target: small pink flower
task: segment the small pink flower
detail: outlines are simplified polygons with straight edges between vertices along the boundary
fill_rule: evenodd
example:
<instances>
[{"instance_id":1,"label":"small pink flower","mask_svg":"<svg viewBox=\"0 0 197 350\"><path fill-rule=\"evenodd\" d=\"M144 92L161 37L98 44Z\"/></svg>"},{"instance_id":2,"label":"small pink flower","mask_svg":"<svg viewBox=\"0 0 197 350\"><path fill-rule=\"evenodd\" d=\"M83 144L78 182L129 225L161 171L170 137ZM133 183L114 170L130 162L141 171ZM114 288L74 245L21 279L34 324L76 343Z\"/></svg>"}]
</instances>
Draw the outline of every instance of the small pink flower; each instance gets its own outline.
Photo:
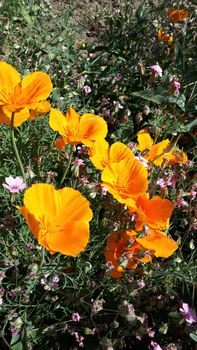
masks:
<instances>
[{"instance_id":1,"label":"small pink flower","mask_svg":"<svg viewBox=\"0 0 197 350\"><path fill-rule=\"evenodd\" d=\"M77 322L79 322L80 318L80 315L77 313L72 313L72 321Z\"/></svg>"},{"instance_id":2,"label":"small pink flower","mask_svg":"<svg viewBox=\"0 0 197 350\"><path fill-rule=\"evenodd\" d=\"M162 350L162 348L158 345L160 344L155 343L157 342L151 341L151 345L153 349L154 350Z\"/></svg>"},{"instance_id":3,"label":"small pink flower","mask_svg":"<svg viewBox=\"0 0 197 350\"><path fill-rule=\"evenodd\" d=\"M174 93L179 94L180 91L179 91L181 87L181 85L177 80L173 79L171 83L171 88Z\"/></svg>"},{"instance_id":4,"label":"small pink flower","mask_svg":"<svg viewBox=\"0 0 197 350\"><path fill-rule=\"evenodd\" d=\"M192 308L191 309L187 303L182 303L182 307L179 310L182 316L184 317L186 322L190 324L195 323L197 323L197 317L195 312Z\"/></svg>"},{"instance_id":5,"label":"small pink flower","mask_svg":"<svg viewBox=\"0 0 197 350\"><path fill-rule=\"evenodd\" d=\"M104 196L107 194L108 190L105 186L101 186L101 191Z\"/></svg>"},{"instance_id":6,"label":"small pink flower","mask_svg":"<svg viewBox=\"0 0 197 350\"><path fill-rule=\"evenodd\" d=\"M83 87L83 91L86 95L90 93L91 93L92 90L91 90L90 86L86 85Z\"/></svg>"},{"instance_id":7,"label":"small pink flower","mask_svg":"<svg viewBox=\"0 0 197 350\"><path fill-rule=\"evenodd\" d=\"M26 184L24 183L22 178L18 176L15 178L11 176L5 178L5 183L3 183L3 187L9 190L11 194L12 193L17 193L24 190L26 188Z\"/></svg>"},{"instance_id":8,"label":"small pink flower","mask_svg":"<svg viewBox=\"0 0 197 350\"><path fill-rule=\"evenodd\" d=\"M161 77L162 77L162 69L159 65L158 62L156 65L153 65L149 68L151 68L151 74L154 78Z\"/></svg>"}]
</instances>

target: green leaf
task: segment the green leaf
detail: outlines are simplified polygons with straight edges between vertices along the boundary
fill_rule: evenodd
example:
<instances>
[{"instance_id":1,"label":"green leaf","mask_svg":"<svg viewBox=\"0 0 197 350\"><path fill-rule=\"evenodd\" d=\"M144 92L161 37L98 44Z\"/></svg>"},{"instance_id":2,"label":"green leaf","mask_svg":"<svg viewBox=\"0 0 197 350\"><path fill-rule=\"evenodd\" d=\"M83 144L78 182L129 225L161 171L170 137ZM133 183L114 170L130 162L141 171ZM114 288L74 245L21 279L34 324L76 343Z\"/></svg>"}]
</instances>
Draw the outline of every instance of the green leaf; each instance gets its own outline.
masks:
<instances>
[{"instance_id":1,"label":"green leaf","mask_svg":"<svg viewBox=\"0 0 197 350\"><path fill-rule=\"evenodd\" d=\"M196 342L197 344L197 332L193 333L195 332L193 332L189 334L190 338Z\"/></svg>"},{"instance_id":2,"label":"green leaf","mask_svg":"<svg viewBox=\"0 0 197 350\"><path fill-rule=\"evenodd\" d=\"M32 20L27 10L24 6L21 6L21 12L23 17L26 22L29 29L30 30L32 30L33 25Z\"/></svg>"},{"instance_id":3,"label":"green leaf","mask_svg":"<svg viewBox=\"0 0 197 350\"><path fill-rule=\"evenodd\" d=\"M11 342L10 346L12 350L23 350L23 345L20 339L21 339L20 336L21 335L14 335L16 336L12 336L11 341Z\"/></svg>"},{"instance_id":4,"label":"green leaf","mask_svg":"<svg viewBox=\"0 0 197 350\"><path fill-rule=\"evenodd\" d=\"M160 105L161 104L174 104L176 105L184 111L185 109L185 97L182 93L182 95L175 95L169 96L167 90L160 90L162 89L155 90L151 89L153 90L141 91L137 91L132 93L133 96L139 97L144 99L155 103Z\"/></svg>"}]
</instances>

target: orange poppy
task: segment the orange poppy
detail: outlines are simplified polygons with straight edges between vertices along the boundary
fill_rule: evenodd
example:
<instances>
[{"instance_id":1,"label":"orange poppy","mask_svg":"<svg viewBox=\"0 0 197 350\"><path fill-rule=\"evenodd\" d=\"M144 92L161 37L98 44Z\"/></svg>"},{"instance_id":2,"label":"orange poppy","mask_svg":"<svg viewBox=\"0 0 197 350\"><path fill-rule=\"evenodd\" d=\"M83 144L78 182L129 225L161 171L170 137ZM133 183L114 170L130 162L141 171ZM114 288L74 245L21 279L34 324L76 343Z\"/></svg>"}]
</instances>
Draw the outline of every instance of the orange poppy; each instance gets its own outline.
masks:
<instances>
[{"instance_id":1,"label":"orange poppy","mask_svg":"<svg viewBox=\"0 0 197 350\"><path fill-rule=\"evenodd\" d=\"M51 128L55 131L59 132L62 137L56 140L55 144L58 149L63 150L68 143L73 145L81 143L85 144L87 147L91 147L96 140L101 137L104 138L106 137L108 129L107 128L107 124L103 118L99 116L88 113L84 114L80 117L73 108L70 107L67 112L65 116L58 110L52 108L50 113L49 124Z\"/></svg>"},{"instance_id":2,"label":"orange poppy","mask_svg":"<svg viewBox=\"0 0 197 350\"><path fill-rule=\"evenodd\" d=\"M116 231L110 234L108 238L107 243L104 249L104 254L107 262L111 265L110 269L110 273L113 278L118 278L122 277L122 275L125 269L129 270L130 269L136 269L139 262L143 262L143 263L151 261L151 254L139 244L136 240L136 232L131 230L123 231L125 230L119 230L121 231Z\"/></svg>"},{"instance_id":3,"label":"orange poppy","mask_svg":"<svg viewBox=\"0 0 197 350\"><path fill-rule=\"evenodd\" d=\"M85 249L89 239L89 222L92 218L92 212L89 206L89 202L80 194L80 192L71 188L64 188L56 191L53 185L39 183L41 184L33 184L24 194L24 206L17 206L17 208L26 220L33 234L40 244L52 253L59 252L65 255L71 256L75 256Z\"/></svg>"},{"instance_id":4,"label":"orange poppy","mask_svg":"<svg viewBox=\"0 0 197 350\"><path fill-rule=\"evenodd\" d=\"M167 258L171 256L178 248L178 244L164 233L157 230L149 230L148 234L140 238L136 232L132 230L120 230L112 233L108 238L107 243L104 249L104 254L110 268L110 273L113 278L118 278L122 277L123 272L127 269L136 269L139 263L145 263L151 261L153 256L158 257Z\"/></svg>"},{"instance_id":5,"label":"orange poppy","mask_svg":"<svg viewBox=\"0 0 197 350\"><path fill-rule=\"evenodd\" d=\"M136 241L140 244L146 249L153 251L155 257L159 257L166 258L170 257L178 248L177 244L172 238L168 237L166 233L156 230L152 230L151 228L148 232L144 237L140 238L136 238Z\"/></svg>"},{"instance_id":6,"label":"orange poppy","mask_svg":"<svg viewBox=\"0 0 197 350\"><path fill-rule=\"evenodd\" d=\"M103 180L102 186L106 187L111 194L121 203L127 203L129 202L132 207L134 205L134 201L138 196L143 194L147 191L148 187L148 173L145 167L141 163L141 162L133 158L127 158L115 163L111 163L104 169L101 178L102 182Z\"/></svg>"},{"instance_id":7,"label":"orange poppy","mask_svg":"<svg viewBox=\"0 0 197 350\"><path fill-rule=\"evenodd\" d=\"M105 139L101 138L99 138L93 145L89 150L89 156L91 161L97 169L102 170L110 163L118 162L124 159L128 158L132 159L134 157L133 153L129 147L124 144L120 142L117 142L111 145L111 148L108 143Z\"/></svg>"},{"instance_id":8,"label":"orange poppy","mask_svg":"<svg viewBox=\"0 0 197 350\"><path fill-rule=\"evenodd\" d=\"M9 64L5 62L0 62L0 123L4 123L10 125L12 113L14 113L14 126L16 127L20 125L25 121L29 119L33 119L37 116L47 112L50 110L50 103L46 101L52 90L52 83L50 77L46 73L42 72L35 72L31 73L26 76L21 80L19 73Z\"/></svg>"},{"instance_id":9,"label":"orange poppy","mask_svg":"<svg viewBox=\"0 0 197 350\"><path fill-rule=\"evenodd\" d=\"M188 11L186 10L181 10L173 8L169 8L167 13L169 20L174 23L178 23L188 18Z\"/></svg>"},{"instance_id":10,"label":"orange poppy","mask_svg":"<svg viewBox=\"0 0 197 350\"><path fill-rule=\"evenodd\" d=\"M155 165L160 166L164 163L167 165L175 164L177 163L184 164L186 163L188 159L186 153L185 153L177 147L170 144L170 141L167 139L155 144L154 143L149 133L146 129L143 129L139 131L137 135L138 139L138 145L137 149L140 151L146 153L142 156L151 163L152 161Z\"/></svg>"},{"instance_id":11,"label":"orange poppy","mask_svg":"<svg viewBox=\"0 0 197 350\"><path fill-rule=\"evenodd\" d=\"M157 33L157 37L159 41L169 43L167 44L171 44L173 41L173 35L167 34L160 28L161 29L158 29Z\"/></svg>"},{"instance_id":12,"label":"orange poppy","mask_svg":"<svg viewBox=\"0 0 197 350\"><path fill-rule=\"evenodd\" d=\"M168 223L174 207L171 201L167 199L162 199L161 197L157 196L156 196L151 199L150 200L147 194L146 195L140 196L137 199L135 207L129 207L129 211L132 213L136 213L136 231L142 230L144 225L148 225L150 228L155 229L163 230L164 229L168 226Z\"/></svg>"}]
</instances>

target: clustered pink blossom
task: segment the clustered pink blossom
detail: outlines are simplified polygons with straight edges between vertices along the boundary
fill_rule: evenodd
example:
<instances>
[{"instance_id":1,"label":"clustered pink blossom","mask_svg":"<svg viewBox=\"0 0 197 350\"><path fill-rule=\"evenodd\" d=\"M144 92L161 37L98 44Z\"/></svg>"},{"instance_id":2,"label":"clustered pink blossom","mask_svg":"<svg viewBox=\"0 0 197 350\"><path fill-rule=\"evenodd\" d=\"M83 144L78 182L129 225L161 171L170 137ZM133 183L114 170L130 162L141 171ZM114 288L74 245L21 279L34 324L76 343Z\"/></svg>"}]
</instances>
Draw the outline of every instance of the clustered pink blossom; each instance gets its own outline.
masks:
<instances>
[{"instance_id":1,"label":"clustered pink blossom","mask_svg":"<svg viewBox=\"0 0 197 350\"><path fill-rule=\"evenodd\" d=\"M15 178L11 176L5 178L5 183L3 183L3 187L9 190L10 193L18 193L26 188L26 185L21 177L18 176Z\"/></svg>"}]
</instances>

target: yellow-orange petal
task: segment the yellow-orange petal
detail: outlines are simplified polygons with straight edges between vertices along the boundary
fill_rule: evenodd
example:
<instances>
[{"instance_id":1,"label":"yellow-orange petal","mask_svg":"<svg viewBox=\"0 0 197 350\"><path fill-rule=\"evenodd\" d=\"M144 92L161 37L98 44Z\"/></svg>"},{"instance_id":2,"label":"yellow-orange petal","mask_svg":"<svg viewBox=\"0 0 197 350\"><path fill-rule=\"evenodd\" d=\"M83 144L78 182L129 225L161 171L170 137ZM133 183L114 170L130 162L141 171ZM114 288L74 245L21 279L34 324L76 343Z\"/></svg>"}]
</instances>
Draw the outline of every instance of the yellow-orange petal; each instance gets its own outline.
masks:
<instances>
[{"instance_id":1,"label":"yellow-orange petal","mask_svg":"<svg viewBox=\"0 0 197 350\"><path fill-rule=\"evenodd\" d=\"M58 215L57 220L59 220L59 225L64 221L64 217L66 217L66 220L70 222L71 221L89 221L91 220L93 216L92 211L89 206L89 201L77 190L75 190L71 188L64 188L57 191L61 205Z\"/></svg>"},{"instance_id":2,"label":"yellow-orange petal","mask_svg":"<svg viewBox=\"0 0 197 350\"><path fill-rule=\"evenodd\" d=\"M168 258L169 257L178 249L178 245L177 244L172 238L168 237L165 233L155 230L149 230L149 231L148 235L142 238L136 238L136 241L142 245L143 247L152 251L153 250L156 257Z\"/></svg>"},{"instance_id":3,"label":"yellow-orange petal","mask_svg":"<svg viewBox=\"0 0 197 350\"><path fill-rule=\"evenodd\" d=\"M150 150L153 144L153 140L150 135L148 131L149 130L143 129L139 131L137 135L138 142L138 146L137 149L141 152L145 151L146 150Z\"/></svg>"},{"instance_id":4,"label":"yellow-orange petal","mask_svg":"<svg viewBox=\"0 0 197 350\"><path fill-rule=\"evenodd\" d=\"M118 163L113 163L106 167L103 171L101 178L103 182L102 185L106 187L111 194L121 203L125 203L125 200L134 199L143 194L147 191L148 187L148 173L146 169L138 160L134 159L124 159Z\"/></svg>"},{"instance_id":5,"label":"yellow-orange petal","mask_svg":"<svg viewBox=\"0 0 197 350\"><path fill-rule=\"evenodd\" d=\"M136 229L137 231L142 229L144 224L148 224L150 228L157 229L161 230L166 228L174 207L171 201L167 199L162 199L161 197L157 196L156 196L151 199L146 198L146 196L140 196L137 201L136 204L137 209L138 207L137 214L139 211L139 215L137 219L136 225Z\"/></svg>"},{"instance_id":6,"label":"yellow-orange petal","mask_svg":"<svg viewBox=\"0 0 197 350\"><path fill-rule=\"evenodd\" d=\"M9 64L5 62L0 62L0 105L9 104L11 103L10 94L12 94L16 85L19 83L20 83L21 79L19 74L16 69Z\"/></svg>"},{"instance_id":7,"label":"yellow-orange petal","mask_svg":"<svg viewBox=\"0 0 197 350\"><path fill-rule=\"evenodd\" d=\"M187 163L188 159L187 154L181 150L176 147L177 148L173 148L171 152L167 154L167 160L168 158L167 165L178 164L183 164Z\"/></svg>"},{"instance_id":8,"label":"yellow-orange petal","mask_svg":"<svg viewBox=\"0 0 197 350\"><path fill-rule=\"evenodd\" d=\"M55 140L54 144L57 149L61 151L64 151L65 147L68 143L66 139L67 138L61 137L59 137L59 138Z\"/></svg>"},{"instance_id":9,"label":"yellow-orange petal","mask_svg":"<svg viewBox=\"0 0 197 350\"><path fill-rule=\"evenodd\" d=\"M39 184L34 184L25 191L24 198L24 205L29 212L34 216L37 221L39 221L45 218L45 221L49 220L57 215L58 212L60 208L60 200L58 195L58 191L51 185L50 184L46 184L38 183Z\"/></svg>"},{"instance_id":10,"label":"yellow-orange petal","mask_svg":"<svg viewBox=\"0 0 197 350\"><path fill-rule=\"evenodd\" d=\"M65 136L67 135L67 131L68 123L66 118L62 113L60 110L57 110L53 108L52 107L50 112L49 119L49 125L53 130L58 132L60 135Z\"/></svg>"},{"instance_id":11,"label":"yellow-orange petal","mask_svg":"<svg viewBox=\"0 0 197 350\"><path fill-rule=\"evenodd\" d=\"M188 18L188 11L186 10L177 9L173 8L169 8L167 13L168 17L169 18L171 22L176 23L178 23Z\"/></svg>"},{"instance_id":12,"label":"yellow-orange petal","mask_svg":"<svg viewBox=\"0 0 197 350\"><path fill-rule=\"evenodd\" d=\"M88 151L90 160L97 169L102 170L106 167L109 162L109 150L110 148L108 143L105 139L101 138L100 138L94 142L92 146L93 147L90 147Z\"/></svg>"},{"instance_id":13,"label":"yellow-orange petal","mask_svg":"<svg viewBox=\"0 0 197 350\"><path fill-rule=\"evenodd\" d=\"M134 157L134 155L130 148L126 145L120 142L115 142L115 143L111 145L110 150L110 154L109 152L110 158L110 163L119 162L124 159L133 159Z\"/></svg>"},{"instance_id":14,"label":"yellow-orange petal","mask_svg":"<svg viewBox=\"0 0 197 350\"><path fill-rule=\"evenodd\" d=\"M89 239L89 223L82 221L76 222L78 221L69 221L65 220L65 223L61 221L61 226L56 228L47 233L46 238L47 243L50 249L53 251L59 252L65 255L72 256L77 256L80 252L84 251L88 243ZM62 220L66 217L64 213L64 217Z\"/></svg>"},{"instance_id":15,"label":"yellow-orange petal","mask_svg":"<svg viewBox=\"0 0 197 350\"><path fill-rule=\"evenodd\" d=\"M43 101L41 102L33 103L33 104L29 106L30 111L30 115L29 120L34 120L36 117L41 116L46 113L50 111L51 107L51 104L47 101Z\"/></svg>"},{"instance_id":16,"label":"yellow-orange petal","mask_svg":"<svg viewBox=\"0 0 197 350\"><path fill-rule=\"evenodd\" d=\"M23 99L29 103L42 101L43 100L47 99L51 92L53 87L52 84L51 79L47 73L41 72L37 71L39 72L34 72L29 74L25 77L23 79L21 85L22 89L20 99L22 103L22 99Z\"/></svg>"},{"instance_id":17,"label":"yellow-orange petal","mask_svg":"<svg viewBox=\"0 0 197 350\"><path fill-rule=\"evenodd\" d=\"M24 218L27 222L29 227L33 234L36 239L38 240L39 236L39 221L36 220L33 214L30 213L26 207L22 206L16 206L16 207L20 212Z\"/></svg>"},{"instance_id":18,"label":"yellow-orange petal","mask_svg":"<svg viewBox=\"0 0 197 350\"><path fill-rule=\"evenodd\" d=\"M88 113L85 114L84 113L80 119L79 133L78 137L81 141L81 143L84 143L87 147L91 147L93 144L93 142L100 138L105 138L107 134L108 130L106 121L101 117L99 116Z\"/></svg>"},{"instance_id":19,"label":"yellow-orange petal","mask_svg":"<svg viewBox=\"0 0 197 350\"><path fill-rule=\"evenodd\" d=\"M144 156L149 162L153 162L155 165L160 166L161 166L165 158L166 160L167 156L168 151L169 152L167 149L170 143L171 142L167 139L155 144L154 144L151 148L150 152L146 155Z\"/></svg>"},{"instance_id":20,"label":"yellow-orange petal","mask_svg":"<svg viewBox=\"0 0 197 350\"><path fill-rule=\"evenodd\" d=\"M14 118L14 127L16 127L20 126L23 122L27 121L30 115L29 110L28 108L24 108L20 110L16 112L15 111ZM7 108L3 106L0 110L0 123L4 123L8 125L12 124L11 123L11 118L12 114Z\"/></svg>"}]
</instances>

